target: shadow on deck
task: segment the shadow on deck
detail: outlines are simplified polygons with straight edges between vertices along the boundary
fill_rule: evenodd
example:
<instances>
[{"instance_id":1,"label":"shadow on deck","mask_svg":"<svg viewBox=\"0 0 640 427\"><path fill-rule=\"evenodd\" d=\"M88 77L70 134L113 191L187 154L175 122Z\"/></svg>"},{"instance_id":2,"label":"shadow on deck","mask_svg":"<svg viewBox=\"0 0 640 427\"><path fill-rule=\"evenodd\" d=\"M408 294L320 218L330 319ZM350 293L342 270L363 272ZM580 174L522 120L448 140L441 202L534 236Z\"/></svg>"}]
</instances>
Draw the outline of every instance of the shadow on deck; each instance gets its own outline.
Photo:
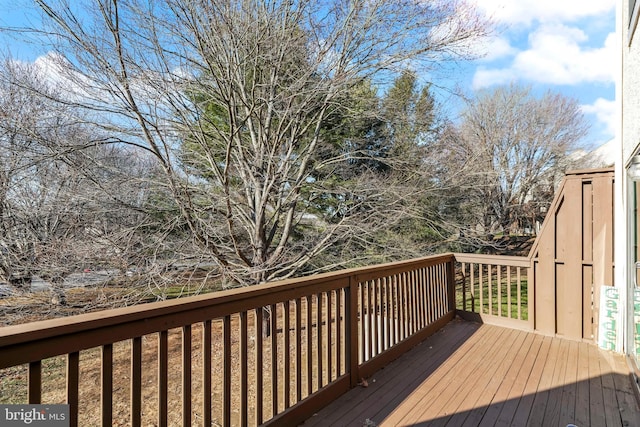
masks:
<instances>
[{"instance_id":1,"label":"shadow on deck","mask_svg":"<svg viewBox=\"0 0 640 427\"><path fill-rule=\"evenodd\" d=\"M634 395L627 365L622 355L603 351L592 344L556 338L495 326L455 320L367 380L368 386L353 389L306 421L303 426L498 426L566 426L571 423L580 426L640 426L640 411Z\"/></svg>"}]
</instances>

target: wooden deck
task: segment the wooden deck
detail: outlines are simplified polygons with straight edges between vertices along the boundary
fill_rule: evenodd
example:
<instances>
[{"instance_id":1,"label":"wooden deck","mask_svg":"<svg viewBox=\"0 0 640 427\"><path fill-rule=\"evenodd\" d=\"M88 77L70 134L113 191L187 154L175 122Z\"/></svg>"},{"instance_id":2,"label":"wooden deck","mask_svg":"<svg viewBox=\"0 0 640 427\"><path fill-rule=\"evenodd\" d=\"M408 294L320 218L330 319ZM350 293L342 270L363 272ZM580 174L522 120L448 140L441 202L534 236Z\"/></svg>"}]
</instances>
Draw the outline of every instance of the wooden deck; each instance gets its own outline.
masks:
<instances>
[{"instance_id":1,"label":"wooden deck","mask_svg":"<svg viewBox=\"0 0 640 427\"><path fill-rule=\"evenodd\" d=\"M499 327L456 320L367 380L369 386L353 389L304 423L304 427L315 426L560 426L640 426L640 412L631 385L627 365L623 356L600 350L594 345Z\"/></svg>"}]
</instances>

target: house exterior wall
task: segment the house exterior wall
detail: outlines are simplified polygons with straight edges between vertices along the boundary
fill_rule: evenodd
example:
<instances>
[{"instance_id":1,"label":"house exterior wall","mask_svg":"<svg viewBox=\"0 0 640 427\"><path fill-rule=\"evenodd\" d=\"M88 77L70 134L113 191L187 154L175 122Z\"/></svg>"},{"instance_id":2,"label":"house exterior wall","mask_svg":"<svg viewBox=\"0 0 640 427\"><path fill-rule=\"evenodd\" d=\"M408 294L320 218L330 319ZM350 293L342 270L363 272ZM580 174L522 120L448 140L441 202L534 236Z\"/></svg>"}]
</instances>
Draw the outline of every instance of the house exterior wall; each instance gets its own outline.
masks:
<instances>
[{"instance_id":1,"label":"house exterior wall","mask_svg":"<svg viewBox=\"0 0 640 427\"><path fill-rule=\"evenodd\" d=\"M622 107L624 112L621 124L621 132L624 164L627 165L630 159L639 147L640 139L640 31L633 31L637 26L637 14L640 7L640 2L635 2L636 15L628 9L634 2L623 0L622 14L620 26L622 31L622 64L621 95Z\"/></svg>"},{"instance_id":2,"label":"house exterior wall","mask_svg":"<svg viewBox=\"0 0 640 427\"><path fill-rule=\"evenodd\" d=\"M628 167L632 157L640 151L640 28L638 28L638 13L640 9L640 0L619 0L616 21L618 37L619 63L612 65L617 67L616 95L619 121L617 129L618 151L615 168L616 177L615 200L615 216L616 220L615 239L615 281L620 290L621 300L623 308L623 317L619 323L622 327L618 331L619 344L618 349L628 354L636 353L637 335L633 333L637 322L637 317L634 313L634 289L632 283L635 274L634 263L636 256L636 232L638 216L634 213L637 204L632 189L638 185L629 180Z\"/></svg>"}]
</instances>

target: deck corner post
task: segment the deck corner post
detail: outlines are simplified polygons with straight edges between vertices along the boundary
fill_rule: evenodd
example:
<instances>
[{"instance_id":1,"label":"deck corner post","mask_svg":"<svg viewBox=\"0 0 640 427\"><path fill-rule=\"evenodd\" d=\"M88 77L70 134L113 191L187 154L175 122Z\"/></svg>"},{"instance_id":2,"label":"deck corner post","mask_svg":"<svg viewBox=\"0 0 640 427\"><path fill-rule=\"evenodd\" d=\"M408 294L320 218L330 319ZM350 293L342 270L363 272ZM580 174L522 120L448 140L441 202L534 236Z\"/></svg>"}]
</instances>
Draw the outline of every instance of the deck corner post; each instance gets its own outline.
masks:
<instances>
[{"instance_id":1,"label":"deck corner post","mask_svg":"<svg viewBox=\"0 0 640 427\"><path fill-rule=\"evenodd\" d=\"M531 259L531 265L526 269L527 275L527 312L529 327L531 331L536 331L536 308L535 303L536 293L535 295L536 287L536 279L535 272L534 261L535 260Z\"/></svg>"},{"instance_id":2,"label":"deck corner post","mask_svg":"<svg viewBox=\"0 0 640 427\"><path fill-rule=\"evenodd\" d=\"M448 309L449 312L455 312L456 308L455 295L456 279L455 274L455 256L451 255L447 263L447 287Z\"/></svg>"}]
</instances>

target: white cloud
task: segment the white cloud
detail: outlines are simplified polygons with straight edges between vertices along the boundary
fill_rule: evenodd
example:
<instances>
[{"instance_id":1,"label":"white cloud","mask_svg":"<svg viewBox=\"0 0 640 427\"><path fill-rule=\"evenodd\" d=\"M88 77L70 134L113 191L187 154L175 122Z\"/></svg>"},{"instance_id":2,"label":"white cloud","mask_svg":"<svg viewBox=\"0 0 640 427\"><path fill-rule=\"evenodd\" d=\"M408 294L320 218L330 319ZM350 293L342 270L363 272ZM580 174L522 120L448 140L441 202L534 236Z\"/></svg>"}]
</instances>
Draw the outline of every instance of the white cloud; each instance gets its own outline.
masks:
<instances>
[{"instance_id":1,"label":"white cloud","mask_svg":"<svg viewBox=\"0 0 640 427\"><path fill-rule=\"evenodd\" d=\"M489 62L512 55L518 52L518 50L512 46L507 38L503 37L496 37L492 38L489 44L480 49L479 53L483 56L482 59L485 62Z\"/></svg>"},{"instance_id":2,"label":"white cloud","mask_svg":"<svg viewBox=\"0 0 640 427\"><path fill-rule=\"evenodd\" d=\"M608 100L603 98L599 98L592 104L581 105L581 109L584 114L591 115L595 115L597 120L606 127L606 131L612 135L615 134L617 115L616 114L616 104L615 100Z\"/></svg>"},{"instance_id":3,"label":"white cloud","mask_svg":"<svg viewBox=\"0 0 640 427\"><path fill-rule=\"evenodd\" d=\"M510 83L516 80L516 75L513 69L506 68L504 69L488 69L484 67L479 67L476 71L473 77L472 86L474 90L497 85L501 85Z\"/></svg>"},{"instance_id":4,"label":"white cloud","mask_svg":"<svg viewBox=\"0 0 640 427\"><path fill-rule=\"evenodd\" d=\"M63 93L67 101L75 102L86 98L90 92L90 83L86 77L76 71L70 62L63 56L55 52L51 51L43 55L39 56L32 62L27 62L20 60L12 60L17 67L24 68L25 76L30 74L48 88L57 93Z\"/></svg>"},{"instance_id":5,"label":"white cloud","mask_svg":"<svg viewBox=\"0 0 640 427\"><path fill-rule=\"evenodd\" d=\"M530 25L535 21L544 22L572 22L585 17L600 15L614 10L617 0L475 0L476 4L489 16L493 17L496 21L510 25Z\"/></svg>"},{"instance_id":6,"label":"white cloud","mask_svg":"<svg viewBox=\"0 0 640 427\"><path fill-rule=\"evenodd\" d=\"M44 55L37 57L33 63L22 63L28 66L32 66L42 80L65 95L68 101L76 102L87 105L98 105L110 111L114 103L124 104L128 102L119 88L105 77L101 75L84 74L81 70L76 69L64 56L54 52L49 52ZM159 90L158 82L160 82L163 90L176 81L188 80L192 78L189 74L188 70L176 67L171 72L161 76L156 72L149 70L137 70L137 74L130 70L129 79L129 88L138 100L139 107L143 100L157 106L162 99L163 93L181 93L177 88L175 92Z\"/></svg>"},{"instance_id":7,"label":"white cloud","mask_svg":"<svg viewBox=\"0 0 640 427\"><path fill-rule=\"evenodd\" d=\"M559 24L546 24L540 26L529 35L528 48L516 54L512 63L505 67L499 68L478 68L473 79L473 87L476 89L493 85L509 83L516 77L525 81L550 84L574 85L593 82L610 83L614 81L614 68L611 64L615 63L615 33L610 33L602 47L591 47L585 46L589 40L588 35L583 31L577 28Z\"/></svg>"}]
</instances>

